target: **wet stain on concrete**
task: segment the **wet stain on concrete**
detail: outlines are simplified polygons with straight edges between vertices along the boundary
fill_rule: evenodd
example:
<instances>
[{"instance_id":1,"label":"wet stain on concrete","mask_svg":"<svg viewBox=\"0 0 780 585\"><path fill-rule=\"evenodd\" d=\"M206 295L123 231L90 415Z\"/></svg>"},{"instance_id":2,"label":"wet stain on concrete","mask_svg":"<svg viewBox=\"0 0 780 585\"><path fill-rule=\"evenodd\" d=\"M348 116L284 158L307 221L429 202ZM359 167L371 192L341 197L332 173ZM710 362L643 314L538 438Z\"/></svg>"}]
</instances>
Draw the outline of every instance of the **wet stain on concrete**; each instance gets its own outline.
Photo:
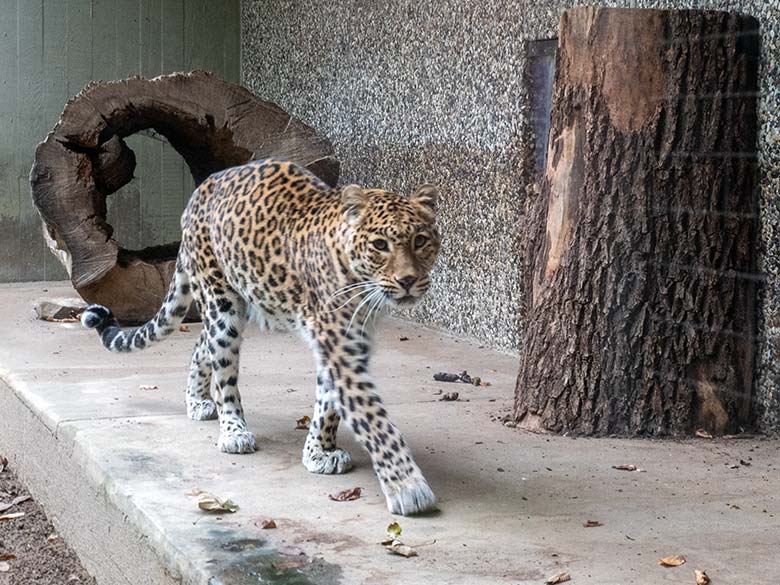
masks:
<instances>
[{"instance_id":1,"label":"wet stain on concrete","mask_svg":"<svg viewBox=\"0 0 780 585\"><path fill-rule=\"evenodd\" d=\"M208 545L212 553L212 558L206 563L212 568L213 572L209 579L209 585L336 585L341 582L342 572L340 567L317 558L310 557L303 552L291 550L289 554L275 548L264 539L244 537L235 531L213 531L209 531Z\"/></svg>"}]
</instances>

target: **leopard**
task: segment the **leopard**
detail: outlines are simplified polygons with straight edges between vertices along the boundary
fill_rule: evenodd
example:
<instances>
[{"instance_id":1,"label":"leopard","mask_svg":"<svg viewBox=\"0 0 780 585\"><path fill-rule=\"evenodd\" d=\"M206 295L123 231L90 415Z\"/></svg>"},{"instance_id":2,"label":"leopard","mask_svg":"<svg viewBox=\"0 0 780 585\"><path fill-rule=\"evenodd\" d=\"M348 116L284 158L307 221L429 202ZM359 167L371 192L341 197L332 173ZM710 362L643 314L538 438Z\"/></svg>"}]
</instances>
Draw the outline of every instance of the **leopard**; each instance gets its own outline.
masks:
<instances>
[{"instance_id":1,"label":"leopard","mask_svg":"<svg viewBox=\"0 0 780 585\"><path fill-rule=\"evenodd\" d=\"M426 182L408 195L352 184L333 188L304 167L289 161L265 158L211 174L193 192L181 217L182 237L169 288L157 313L143 325L124 329L108 306L92 303L81 314L82 325L96 330L104 347L112 352L142 351L177 331L194 302L203 324L191 356L185 395L187 416L194 421L219 420L218 449L227 454L248 454L258 449L255 436L248 428L238 386L240 347L244 330L250 322L265 330L296 330L310 346L316 367L315 402L302 453L303 467L314 474L343 474L352 468L351 454L336 444L338 426L343 420L369 456L390 513L404 516L437 510L437 500L399 429L391 420L369 370L379 323L388 310L413 306L431 287L431 272L439 253L442 239L436 222L439 188Z\"/></svg>"}]
</instances>

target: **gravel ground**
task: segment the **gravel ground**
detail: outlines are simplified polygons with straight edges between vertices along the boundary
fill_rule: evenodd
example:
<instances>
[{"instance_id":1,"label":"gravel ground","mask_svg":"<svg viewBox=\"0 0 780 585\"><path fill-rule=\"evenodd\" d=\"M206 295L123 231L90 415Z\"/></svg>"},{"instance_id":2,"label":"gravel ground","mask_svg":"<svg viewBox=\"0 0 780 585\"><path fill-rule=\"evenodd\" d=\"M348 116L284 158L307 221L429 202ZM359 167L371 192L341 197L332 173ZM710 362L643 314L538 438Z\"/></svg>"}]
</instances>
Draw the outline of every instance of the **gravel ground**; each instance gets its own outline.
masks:
<instances>
[{"instance_id":1,"label":"gravel ground","mask_svg":"<svg viewBox=\"0 0 780 585\"><path fill-rule=\"evenodd\" d=\"M0 585L95 585L95 580L86 573L75 554L57 533L39 504L30 498L4 511L0 511L0 516L23 513L23 516L7 519L0 519ZM3 458L0 454L0 510L16 498L29 495L28 491L12 472L5 466Z\"/></svg>"}]
</instances>

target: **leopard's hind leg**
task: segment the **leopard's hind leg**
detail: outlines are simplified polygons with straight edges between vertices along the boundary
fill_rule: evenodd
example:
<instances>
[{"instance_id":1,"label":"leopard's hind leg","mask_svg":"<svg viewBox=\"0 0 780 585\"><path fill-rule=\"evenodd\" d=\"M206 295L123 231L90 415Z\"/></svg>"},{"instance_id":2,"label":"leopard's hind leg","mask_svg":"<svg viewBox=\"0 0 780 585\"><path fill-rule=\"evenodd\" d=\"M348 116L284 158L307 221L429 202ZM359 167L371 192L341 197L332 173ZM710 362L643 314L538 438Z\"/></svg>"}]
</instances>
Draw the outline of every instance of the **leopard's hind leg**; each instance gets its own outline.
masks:
<instances>
[{"instance_id":1,"label":"leopard's hind leg","mask_svg":"<svg viewBox=\"0 0 780 585\"><path fill-rule=\"evenodd\" d=\"M212 399L210 390L211 386L212 370L207 344L208 332L204 327L193 350L187 385L186 402L188 418L197 421L217 419L217 408L215 403Z\"/></svg>"},{"instance_id":2,"label":"leopard's hind leg","mask_svg":"<svg viewBox=\"0 0 780 585\"><path fill-rule=\"evenodd\" d=\"M239 356L242 335L247 319L247 306L245 301L223 283L214 283L203 291L205 302L201 305L203 322L206 333L205 344L214 378L213 395L216 403L220 429L218 445L220 450L227 453L250 453L256 450L255 437L247 428L238 388Z\"/></svg>"}]
</instances>

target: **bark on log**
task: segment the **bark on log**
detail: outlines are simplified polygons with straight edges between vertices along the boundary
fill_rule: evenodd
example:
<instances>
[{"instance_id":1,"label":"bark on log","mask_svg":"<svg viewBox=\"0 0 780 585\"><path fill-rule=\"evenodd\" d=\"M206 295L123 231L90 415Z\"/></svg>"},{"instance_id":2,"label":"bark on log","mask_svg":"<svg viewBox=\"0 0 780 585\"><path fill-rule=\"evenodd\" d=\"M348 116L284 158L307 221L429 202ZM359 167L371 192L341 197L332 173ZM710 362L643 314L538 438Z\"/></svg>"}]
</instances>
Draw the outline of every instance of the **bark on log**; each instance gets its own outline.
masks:
<instances>
[{"instance_id":1,"label":"bark on log","mask_svg":"<svg viewBox=\"0 0 780 585\"><path fill-rule=\"evenodd\" d=\"M565 11L561 20L547 165L537 194L529 204L526 257L529 316L515 396L515 417L521 427L593 435L616 434L662 435L688 433L700 427L715 433L734 432L750 426L755 334L757 216L756 171L758 24L753 18L720 12L608 9L588 7Z\"/></svg>"},{"instance_id":2,"label":"bark on log","mask_svg":"<svg viewBox=\"0 0 780 585\"><path fill-rule=\"evenodd\" d=\"M262 101L240 86L225 82L202 70L147 79L136 77L124 81L92 83L68 102L55 128L38 147L30 177L33 199L43 220L44 235L51 249L65 266L77 291L85 300L110 305L119 319L128 322L144 321L153 315L163 298L174 269L178 242L139 251L124 250L112 237L112 229L106 221L106 198L132 180L136 160L123 138L150 128L163 135L185 160L197 185L214 172L252 160L272 156L291 160L305 166L332 186L337 183L339 166L329 141L270 102Z\"/></svg>"}]
</instances>

